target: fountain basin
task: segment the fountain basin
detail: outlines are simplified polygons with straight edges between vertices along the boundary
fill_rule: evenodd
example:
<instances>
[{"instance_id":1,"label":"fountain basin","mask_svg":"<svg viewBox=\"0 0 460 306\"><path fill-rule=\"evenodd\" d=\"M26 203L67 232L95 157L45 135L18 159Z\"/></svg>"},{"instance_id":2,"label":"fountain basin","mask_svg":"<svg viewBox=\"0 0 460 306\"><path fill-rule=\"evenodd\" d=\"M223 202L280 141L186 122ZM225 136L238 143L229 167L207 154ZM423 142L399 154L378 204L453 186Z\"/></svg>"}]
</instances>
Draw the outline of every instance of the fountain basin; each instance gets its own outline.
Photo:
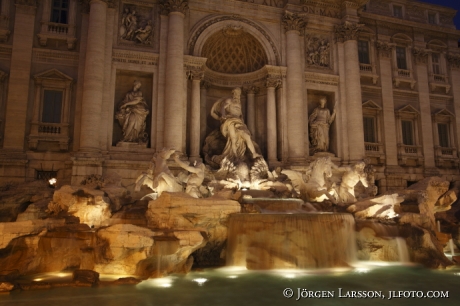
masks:
<instances>
[{"instance_id":1,"label":"fountain basin","mask_svg":"<svg viewBox=\"0 0 460 306\"><path fill-rule=\"evenodd\" d=\"M248 214L240 213L230 215L227 245L227 265L245 267L252 270L275 269L298 268L302 269L340 267L348 266L348 263L354 261L356 257L355 222L352 214L338 213L264 214Z\"/></svg>"}]
</instances>

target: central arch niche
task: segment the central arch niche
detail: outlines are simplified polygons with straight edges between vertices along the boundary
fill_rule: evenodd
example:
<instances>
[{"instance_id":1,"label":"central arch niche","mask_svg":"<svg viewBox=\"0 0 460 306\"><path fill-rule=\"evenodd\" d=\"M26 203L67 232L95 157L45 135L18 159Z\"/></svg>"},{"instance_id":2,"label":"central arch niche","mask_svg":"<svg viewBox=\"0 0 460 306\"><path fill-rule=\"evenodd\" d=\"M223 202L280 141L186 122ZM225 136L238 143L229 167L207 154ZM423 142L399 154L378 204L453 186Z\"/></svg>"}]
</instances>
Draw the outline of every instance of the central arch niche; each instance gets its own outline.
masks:
<instances>
[{"instance_id":1,"label":"central arch niche","mask_svg":"<svg viewBox=\"0 0 460 306\"><path fill-rule=\"evenodd\" d=\"M206 66L210 69L217 72L229 74L241 74L256 71L264 67L268 63L268 59L262 45L255 37L248 33L240 26L228 25L208 38L202 49L201 56L207 58Z\"/></svg>"}]
</instances>

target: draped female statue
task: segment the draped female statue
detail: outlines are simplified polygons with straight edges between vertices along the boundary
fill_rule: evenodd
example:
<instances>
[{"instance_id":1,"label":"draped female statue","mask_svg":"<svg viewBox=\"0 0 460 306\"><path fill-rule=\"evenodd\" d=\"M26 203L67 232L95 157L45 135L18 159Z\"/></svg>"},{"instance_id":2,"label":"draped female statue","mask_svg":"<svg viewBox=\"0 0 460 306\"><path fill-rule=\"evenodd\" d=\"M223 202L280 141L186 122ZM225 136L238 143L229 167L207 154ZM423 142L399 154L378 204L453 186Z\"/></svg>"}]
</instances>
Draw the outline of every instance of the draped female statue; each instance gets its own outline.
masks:
<instances>
[{"instance_id":1,"label":"draped female statue","mask_svg":"<svg viewBox=\"0 0 460 306\"><path fill-rule=\"evenodd\" d=\"M309 122L311 143L312 148L314 152L328 152L329 148L329 130L330 126L334 120L336 115L336 111L335 106L331 116L330 110L326 107L327 99L326 97L320 97L320 106L314 109L312 113L309 118Z\"/></svg>"},{"instance_id":2,"label":"draped female statue","mask_svg":"<svg viewBox=\"0 0 460 306\"><path fill-rule=\"evenodd\" d=\"M140 90L141 86L141 81L134 81L133 90L128 92L123 100L115 117L118 121L122 128L123 136L122 142L146 143L148 138L146 131L145 133L146 122L146 118L149 113L148 106Z\"/></svg>"}]
</instances>

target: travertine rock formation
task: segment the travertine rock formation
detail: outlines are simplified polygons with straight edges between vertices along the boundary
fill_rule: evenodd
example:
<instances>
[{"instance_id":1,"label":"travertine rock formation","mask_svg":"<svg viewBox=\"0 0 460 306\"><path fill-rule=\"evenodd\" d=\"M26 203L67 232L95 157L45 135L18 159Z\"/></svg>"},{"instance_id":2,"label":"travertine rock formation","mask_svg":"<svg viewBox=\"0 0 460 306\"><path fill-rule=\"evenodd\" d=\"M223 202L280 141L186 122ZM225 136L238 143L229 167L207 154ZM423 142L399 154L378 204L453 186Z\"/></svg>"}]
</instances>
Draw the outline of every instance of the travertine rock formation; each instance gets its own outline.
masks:
<instances>
[{"instance_id":1,"label":"travertine rock formation","mask_svg":"<svg viewBox=\"0 0 460 306\"><path fill-rule=\"evenodd\" d=\"M155 201L150 201L147 216L149 227L165 230L188 230L201 231L205 233L207 242L205 247L196 254L195 259L205 265L214 264L219 260L215 257L220 255L221 251L227 238L227 231L228 217L230 214L240 212L241 208L240 204L236 201L216 196L203 199L196 199L184 193L165 193Z\"/></svg>"},{"instance_id":2,"label":"travertine rock formation","mask_svg":"<svg viewBox=\"0 0 460 306\"><path fill-rule=\"evenodd\" d=\"M109 201L105 196L104 192L100 190L91 189L83 187L77 187L66 185L55 192L53 196L53 201L49 202L48 209L50 213L58 214L62 211L79 218L81 222L90 226L91 227L99 227L105 224L111 216Z\"/></svg>"}]
</instances>

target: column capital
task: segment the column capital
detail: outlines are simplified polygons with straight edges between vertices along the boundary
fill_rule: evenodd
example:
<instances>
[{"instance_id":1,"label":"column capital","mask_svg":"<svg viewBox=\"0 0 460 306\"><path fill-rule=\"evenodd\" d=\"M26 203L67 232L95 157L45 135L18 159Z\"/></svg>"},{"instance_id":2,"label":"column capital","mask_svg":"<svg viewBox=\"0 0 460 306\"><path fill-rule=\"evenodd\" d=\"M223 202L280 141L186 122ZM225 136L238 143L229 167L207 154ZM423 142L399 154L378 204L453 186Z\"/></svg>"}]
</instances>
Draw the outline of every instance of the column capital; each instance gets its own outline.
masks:
<instances>
[{"instance_id":1,"label":"column capital","mask_svg":"<svg viewBox=\"0 0 460 306\"><path fill-rule=\"evenodd\" d=\"M14 1L15 5L29 6L34 7L36 8L37 6L37 0L16 0Z\"/></svg>"},{"instance_id":2,"label":"column capital","mask_svg":"<svg viewBox=\"0 0 460 306\"><path fill-rule=\"evenodd\" d=\"M449 53L446 58L448 62L451 69L454 70L459 70L460 68L460 53Z\"/></svg>"},{"instance_id":3,"label":"column capital","mask_svg":"<svg viewBox=\"0 0 460 306\"><path fill-rule=\"evenodd\" d=\"M172 12L177 12L182 13L184 16L188 8L188 0L160 0L160 14L163 15L168 15Z\"/></svg>"},{"instance_id":4,"label":"column capital","mask_svg":"<svg viewBox=\"0 0 460 306\"><path fill-rule=\"evenodd\" d=\"M350 40L357 40L362 27L365 26L362 24L354 23L347 21L344 22L344 23L340 25L336 25L334 30L337 42L344 42Z\"/></svg>"},{"instance_id":5,"label":"column capital","mask_svg":"<svg viewBox=\"0 0 460 306\"><path fill-rule=\"evenodd\" d=\"M91 3L99 1L102 2L106 3L108 8L115 8L116 4L116 1L114 0L79 0L79 1L81 5L81 12L85 14L86 13L87 15L90 11L90 9ZM21 0L23 1L25 0Z\"/></svg>"},{"instance_id":6,"label":"column capital","mask_svg":"<svg viewBox=\"0 0 460 306\"><path fill-rule=\"evenodd\" d=\"M275 88L275 89L281 85L282 83L281 79L276 77L267 77L265 81L265 86L268 88Z\"/></svg>"},{"instance_id":7,"label":"column capital","mask_svg":"<svg viewBox=\"0 0 460 306\"><path fill-rule=\"evenodd\" d=\"M34 15L36 12L38 1L36 0L16 0L14 1L17 11L20 11L21 13L32 14Z\"/></svg>"},{"instance_id":8,"label":"column capital","mask_svg":"<svg viewBox=\"0 0 460 306\"><path fill-rule=\"evenodd\" d=\"M188 79L202 81L204 77L204 71L201 69L195 67L187 69L186 74Z\"/></svg>"},{"instance_id":9,"label":"column capital","mask_svg":"<svg viewBox=\"0 0 460 306\"><path fill-rule=\"evenodd\" d=\"M210 83L208 81L202 80L200 84L201 89L202 89L206 90L210 88Z\"/></svg>"},{"instance_id":10,"label":"column capital","mask_svg":"<svg viewBox=\"0 0 460 306\"><path fill-rule=\"evenodd\" d=\"M416 64L427 64L428 60L429 50L422 48L415 48L415 46L412 50L413 55L415 59Z\"/></svg>"},{"instance_id":11,"label":"column capital","mask_svg":"<svg viewBox=\"0 0 460 306\"><path fill-rule=\"evenodd\" d=\"M380 57L385 58L391 58L392 54L392 50L395 46L395 44L389 42L381 41L377 41L376 43L376 47L378 50Z\"/></svg>"},{"instance_id":12,"label":"column capital","mask_svg":"<svg viewBox=\"0 0 460 306\"><path fill-rule=\"evenodd\" d=\"M243 93L248 94L257 94L259 92L260 88L256 86L252 85L244 87L243 88Z\"/></svg>"},{"instance_id":13,"label":"column capital","mask_svg":"<svg viewBox=\"0 0 460 306\"><path fill-rule=\"evenodd\" d=\"M306 21L304 16L294 13L286 11L284 15L283 14L282 23L284 28L286 32L292 31L296 31L300 33L302 32L306 25Z\"/></svg>"}]
</instances>

